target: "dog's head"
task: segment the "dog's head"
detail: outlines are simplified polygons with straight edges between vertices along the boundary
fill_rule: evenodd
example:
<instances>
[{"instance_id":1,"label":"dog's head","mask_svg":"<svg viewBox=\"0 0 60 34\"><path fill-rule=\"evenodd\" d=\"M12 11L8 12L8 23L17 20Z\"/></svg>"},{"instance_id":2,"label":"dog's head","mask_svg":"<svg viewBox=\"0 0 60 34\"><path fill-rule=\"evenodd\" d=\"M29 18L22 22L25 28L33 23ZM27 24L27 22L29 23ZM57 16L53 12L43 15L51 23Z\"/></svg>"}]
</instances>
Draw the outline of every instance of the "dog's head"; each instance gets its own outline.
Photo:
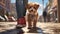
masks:
<instances>
[{"instance_id":1,"label":"dog's head","mask_svg":"<svg viewBox=\"0 0 60 34\"><path fill-rule=\"evenodd\" d=\"M32 13L30 12L36 13L39 6L39 4L35 3L28 3L26 9L27 7L28 12L29 12Z\"/></svg>"}]
</instances>

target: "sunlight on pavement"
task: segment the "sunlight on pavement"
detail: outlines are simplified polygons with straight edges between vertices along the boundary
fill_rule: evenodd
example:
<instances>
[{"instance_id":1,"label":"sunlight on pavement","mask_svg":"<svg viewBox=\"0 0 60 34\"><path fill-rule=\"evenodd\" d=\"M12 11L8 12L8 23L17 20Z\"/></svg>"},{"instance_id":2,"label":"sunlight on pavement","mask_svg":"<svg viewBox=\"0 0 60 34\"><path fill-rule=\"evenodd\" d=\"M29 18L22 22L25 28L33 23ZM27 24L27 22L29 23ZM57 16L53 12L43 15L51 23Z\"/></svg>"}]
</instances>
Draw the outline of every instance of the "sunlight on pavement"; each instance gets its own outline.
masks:
<instances>
[{"instance_id":1,"label":"sunlight on pavement","mask_svg":"<svg viewBox=\"0 0 60 34\"><path fill-rule=\"evenodd\" d=\"M23 28L22 28L25 33L23 34L32 34L30 33L35 34L40 34L40 33L43 34L43 33L48 34L55 34L56 32L59 33L60 31L60 23L42 23L38 22L37 25L38 28L40 28L36 30L32 29L30 30L26 28L29 26L27 26ZM8 22L10 23L6 22L6 24L1 22L0 25L2 25L3 27L0 26L0 32L2 32L7 30L14 29L16 27L17 23L15 22ZM38 32L39 32L39 33L38 33Z\"/></svg>"}]
</instances>

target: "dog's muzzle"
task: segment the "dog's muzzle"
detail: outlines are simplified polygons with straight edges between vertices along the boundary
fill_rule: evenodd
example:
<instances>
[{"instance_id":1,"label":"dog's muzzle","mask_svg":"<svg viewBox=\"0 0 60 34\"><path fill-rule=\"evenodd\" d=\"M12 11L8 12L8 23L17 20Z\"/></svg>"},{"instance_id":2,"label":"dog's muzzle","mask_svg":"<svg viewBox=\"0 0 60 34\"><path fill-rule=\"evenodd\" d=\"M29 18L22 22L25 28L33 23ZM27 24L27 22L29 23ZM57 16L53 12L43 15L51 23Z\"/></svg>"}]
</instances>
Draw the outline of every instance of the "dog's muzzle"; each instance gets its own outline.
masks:
<instances>
[{"instance_id":1,"label":"dog's muzzle","mask_svg":"<svg viewBox=\"0 0 60 34\"><path fill-rule=\"evenodd\" d=\"M36 10L32 7L29 9L31 12L35 12Z\"/></svg>"}]
</instances>

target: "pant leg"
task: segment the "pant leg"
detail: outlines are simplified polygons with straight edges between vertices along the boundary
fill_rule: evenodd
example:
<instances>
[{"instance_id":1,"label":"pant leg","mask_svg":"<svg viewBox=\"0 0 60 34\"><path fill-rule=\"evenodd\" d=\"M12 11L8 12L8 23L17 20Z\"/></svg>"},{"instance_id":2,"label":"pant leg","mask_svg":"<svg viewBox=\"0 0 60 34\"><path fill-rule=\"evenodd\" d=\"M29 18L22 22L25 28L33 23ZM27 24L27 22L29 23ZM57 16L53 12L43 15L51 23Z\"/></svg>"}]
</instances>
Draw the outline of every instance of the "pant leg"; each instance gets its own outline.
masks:
<instances>
[{"instance_id":1,"label":"pant leg","mask_svg":"<svg viewBox=\"0 0 60 34\"><path fill-rule=\"evenodd\" d=\"M23 5L23 0L16 0L16 6L17 18L19 18L25 16L26 11L25 8L24 3Z\"/></svg>"},{"instance_id":2,"label":"pant leg","mask_svg":"<svg viewBox=\"0 0 60 34\"><path fill-rule=\"evenodd\" d=\"M44 17L44 22L46 22L46 17Z\"/></svg>"},{"instance_id":3,"label":"pant leg","mask_svg":"<svg viewBox=\"0 0 60 34\"><path fill-rule=\"evenodd\" d=\"M22 19L21 19L22 17L24 21L24 17L26 12L25 6L23 2L25 0L16 0L16 8L17 16L17 20L18 24L21 24ZM26 23L26 22L25 21L25 23Z\"/></svg>"}]
</instances>

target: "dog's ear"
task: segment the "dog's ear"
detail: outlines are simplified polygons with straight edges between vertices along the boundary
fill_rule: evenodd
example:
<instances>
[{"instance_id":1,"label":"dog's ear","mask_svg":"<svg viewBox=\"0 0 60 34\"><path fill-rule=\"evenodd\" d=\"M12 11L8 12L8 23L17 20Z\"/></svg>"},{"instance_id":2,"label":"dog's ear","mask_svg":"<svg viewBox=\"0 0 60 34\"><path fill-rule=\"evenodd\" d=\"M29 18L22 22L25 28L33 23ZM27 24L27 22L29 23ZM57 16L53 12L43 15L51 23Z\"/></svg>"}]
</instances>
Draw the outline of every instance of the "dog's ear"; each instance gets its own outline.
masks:
<instances>
[{"instance_id":1,"label":"dog's ear","mask_svg":"<svg viewBox=\"0 0 60 34\"><path fill-rule=\"evenodd\" d=\"M38 10L39 6L37 3L37 8Z\"/></svg>"},{"instance_id":2,"label":"dog's ear","mask_svg":"<svg viewBox=\"0 0 60 34\"><path fill-rule=\"evenodd\" d=\"M40 8L39 7L39 4L35 4L36 9Z\"/></svg>"}]
</instances>

